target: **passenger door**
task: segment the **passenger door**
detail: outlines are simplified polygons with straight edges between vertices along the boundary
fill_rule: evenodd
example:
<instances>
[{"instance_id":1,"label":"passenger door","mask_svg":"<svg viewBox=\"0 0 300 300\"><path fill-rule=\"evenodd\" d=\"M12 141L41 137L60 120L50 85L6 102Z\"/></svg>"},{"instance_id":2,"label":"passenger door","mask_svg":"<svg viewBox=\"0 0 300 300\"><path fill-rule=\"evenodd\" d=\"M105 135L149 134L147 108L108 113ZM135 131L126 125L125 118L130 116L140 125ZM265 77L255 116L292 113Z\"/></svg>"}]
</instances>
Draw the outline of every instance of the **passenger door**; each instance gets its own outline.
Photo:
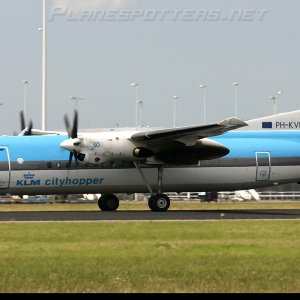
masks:
<instances>
[{"instance_id":1,"label":"passenger door","mask_svg":"<svg viewBox=\"0 0 300 300\"><path fill-rule=\"evenodd\" d=\"M4 146L0 146L0 189L4 189L9 187L10 179L10 164L9 157L8 148Z\"/></svg>"},{"instance_id":2,"label":"passenger door","mask_svg":"<svg viewBox=\"0 0 300 300\"><path fill-rule=\"evenodd\" d=\"M268 180L270 179L271 163L270 152L256 152L256 180L259 181L263 181Z\"/></svg>"}]
</instances>

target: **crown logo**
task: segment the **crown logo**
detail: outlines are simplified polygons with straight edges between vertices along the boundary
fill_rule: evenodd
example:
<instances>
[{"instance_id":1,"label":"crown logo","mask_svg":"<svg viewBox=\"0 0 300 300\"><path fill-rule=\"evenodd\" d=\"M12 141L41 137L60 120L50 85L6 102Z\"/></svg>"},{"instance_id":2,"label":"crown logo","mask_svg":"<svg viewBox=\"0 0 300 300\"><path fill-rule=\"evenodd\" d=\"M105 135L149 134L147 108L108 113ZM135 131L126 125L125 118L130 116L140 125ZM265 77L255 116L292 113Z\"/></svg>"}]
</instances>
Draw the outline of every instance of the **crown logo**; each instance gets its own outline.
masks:
<instances>
[{"instance_id":1,"label":"crown logo","mask_svg":"<svg viewBox=\"0 0 300 300\"><path fill-rule=\"evenodd\" d=\"M33 174L29 172L28 173L23 175L25 179L33 179L35 175L36 174Z\"/></svg>"}]
</instances>

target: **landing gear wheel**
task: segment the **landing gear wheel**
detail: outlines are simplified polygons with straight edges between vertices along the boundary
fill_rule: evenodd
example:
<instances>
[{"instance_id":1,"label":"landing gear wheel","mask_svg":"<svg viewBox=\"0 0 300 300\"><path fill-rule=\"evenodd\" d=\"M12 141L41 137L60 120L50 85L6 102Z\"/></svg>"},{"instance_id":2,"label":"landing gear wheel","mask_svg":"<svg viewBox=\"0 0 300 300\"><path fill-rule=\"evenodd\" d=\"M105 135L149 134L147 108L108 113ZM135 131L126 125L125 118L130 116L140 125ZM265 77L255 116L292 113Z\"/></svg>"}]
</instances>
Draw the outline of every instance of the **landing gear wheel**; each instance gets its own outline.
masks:
<instances>
[{"instance_id":1,"label":"landing gear wheel","mask_svg":"<svg viewBox=\"0 0 300 300\"><path fill-rule=\"evenodd\" d=\"M155 212L163 212L167 211L170 206L170 201L168 196L164 194L156 194L158 195L153 195L149 198L148 205L151 210Z\"/></svg>"},{"instance_id":2,"label":"landing gear wheel","mask_svg":"<svg viewBox=\"0 0 300 300\"><path fill-rule=\"evenodd\" d=\"M105 211L116 211L119 206L119 201L118 197L113 194L105 194L101 196L98 201L98 205L100 209L100 210Z\"/></svg>"}]
</instances>

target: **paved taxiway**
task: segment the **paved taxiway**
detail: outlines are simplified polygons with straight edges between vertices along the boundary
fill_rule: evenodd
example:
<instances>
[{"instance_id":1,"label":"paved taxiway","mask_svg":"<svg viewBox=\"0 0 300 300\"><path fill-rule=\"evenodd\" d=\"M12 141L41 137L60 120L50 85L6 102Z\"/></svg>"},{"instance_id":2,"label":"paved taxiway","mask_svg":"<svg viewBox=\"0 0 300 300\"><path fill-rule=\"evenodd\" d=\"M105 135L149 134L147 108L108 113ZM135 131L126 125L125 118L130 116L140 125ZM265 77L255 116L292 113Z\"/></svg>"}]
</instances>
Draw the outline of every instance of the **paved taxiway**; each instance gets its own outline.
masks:
<instances>
[{"instance_id":1,"label":"paved taxiway","mask_svg":"<svg viewBox=\"0 0 300 300\"><path fill-rule=\"evenodd\" d=\"M138 221L145 220L193 220L217 220L224 219L233 220L268 219L300 219L300 209L276 209L240 210L235 210L170 210L163 213L147 211L119 211L113 212L91 211L54 211L14 212L0 212L0 221L115 221L119 220L123 221L138 220Z\"/></svg>"}]
</instances>

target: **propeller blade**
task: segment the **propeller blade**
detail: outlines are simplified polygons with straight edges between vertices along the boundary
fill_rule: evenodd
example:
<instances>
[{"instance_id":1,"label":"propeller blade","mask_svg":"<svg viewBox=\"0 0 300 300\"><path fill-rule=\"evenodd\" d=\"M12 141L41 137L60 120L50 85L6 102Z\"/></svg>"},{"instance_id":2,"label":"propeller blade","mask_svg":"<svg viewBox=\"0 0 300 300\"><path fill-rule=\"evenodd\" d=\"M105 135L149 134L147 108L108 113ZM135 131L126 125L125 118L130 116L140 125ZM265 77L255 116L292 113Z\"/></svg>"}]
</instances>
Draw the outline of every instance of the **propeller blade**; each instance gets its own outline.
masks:
<instances>
[{"instance_id":1,"label":"propeller blade","mask_svg":"<svg viewBox=\"0 0 300 300\"><path fill-rule=\"evenodd\" d=\"M75 163L77 167L78 164L78 153L75 151L74 152Z\"/></svg>"},{"instance_id":2,"label":"propeller blade","mask_svg":"<svg viewBox=\"0 0 300 300\"><path fill-rule=\"evenodd\" d=\"M23 110L20 111L21 126L21 131L23 131L24 130L26 126L25 123L25 119Z\"/></svg>"},{"instance_id":3,"label":"propeller blade","mask_svg":"<svg viewBox=\"0 0 300 300\"><path fill-rule=\"evenodd\" d=\"M66 127L69 137L71 137L71 131L69 119L66 113L64 116L64 119Z\"/></svg>"},{"instance_id":4,"label":"propeller blade","mask_svg":"<svg viewBox=\"0 0 300 300\"><path fill-rule=\"evenodd\" d=\"M73 156L74 156L76 167L78 163L78 155L77 151L73 150L74 148L72 147L77 146L80 144L80 140L78 138L78 112L75 108L75 111L73 123L73 127L71 129L70 124L70 122L68 117L66 113L64 116L64 119L68 134L70 140L71 138L72 140L73 145L66 141L62 142L61 145L64 148L70 151L70 153L68 167L72 166L71 165L72 160ZM78 139L78 141L77 141L73 139ZM73 144L76 142L78 144Z\"/></svg>"},{"instance_id":5,"label":"propeller blade","mask_svg":"<svg viewBox=\"0 0 300 300\"><path fill-rule=\"evenodd\" d=\"M72 166L71 165L73 155L73 151L71 151L70 154L69 158L68 167Z\"/></svg>"},{"instance_id":6,"label":"propeller blade","mask_svg":"<svg viewBox=\"0 0 300 300\"><path fill-rule=\"evenodd\" d=\"M25 118L23 110L21 110L20 113L21 126L21 130L22 132L25 128L26 130ZM32 132L33 124L32 120L30 120L29 125L27 128L27 129L24 133L24 135L29 136L27 135L32 135Z\"/></svg>"},{"instance_id":7,"label":"propeller blade","mask_svg":"<svg viewBox=\"0 0 300 300\"><path fill-rule=\"evenodd\" d=\"M73 138L77 138L78 124L78 112L75 108L75 112L73 125L71 137Z\"/></svg>"},{"instance_id":8,"label":"propeller blade","mask_svg":"<svg viewBox=\"0 0 300 300\"><path fill-rule=\"evenodd\" d=\"M29 125L27 135L31 135L32 133L33 123L31 119Z\"/></svg>"}]
</instances>

